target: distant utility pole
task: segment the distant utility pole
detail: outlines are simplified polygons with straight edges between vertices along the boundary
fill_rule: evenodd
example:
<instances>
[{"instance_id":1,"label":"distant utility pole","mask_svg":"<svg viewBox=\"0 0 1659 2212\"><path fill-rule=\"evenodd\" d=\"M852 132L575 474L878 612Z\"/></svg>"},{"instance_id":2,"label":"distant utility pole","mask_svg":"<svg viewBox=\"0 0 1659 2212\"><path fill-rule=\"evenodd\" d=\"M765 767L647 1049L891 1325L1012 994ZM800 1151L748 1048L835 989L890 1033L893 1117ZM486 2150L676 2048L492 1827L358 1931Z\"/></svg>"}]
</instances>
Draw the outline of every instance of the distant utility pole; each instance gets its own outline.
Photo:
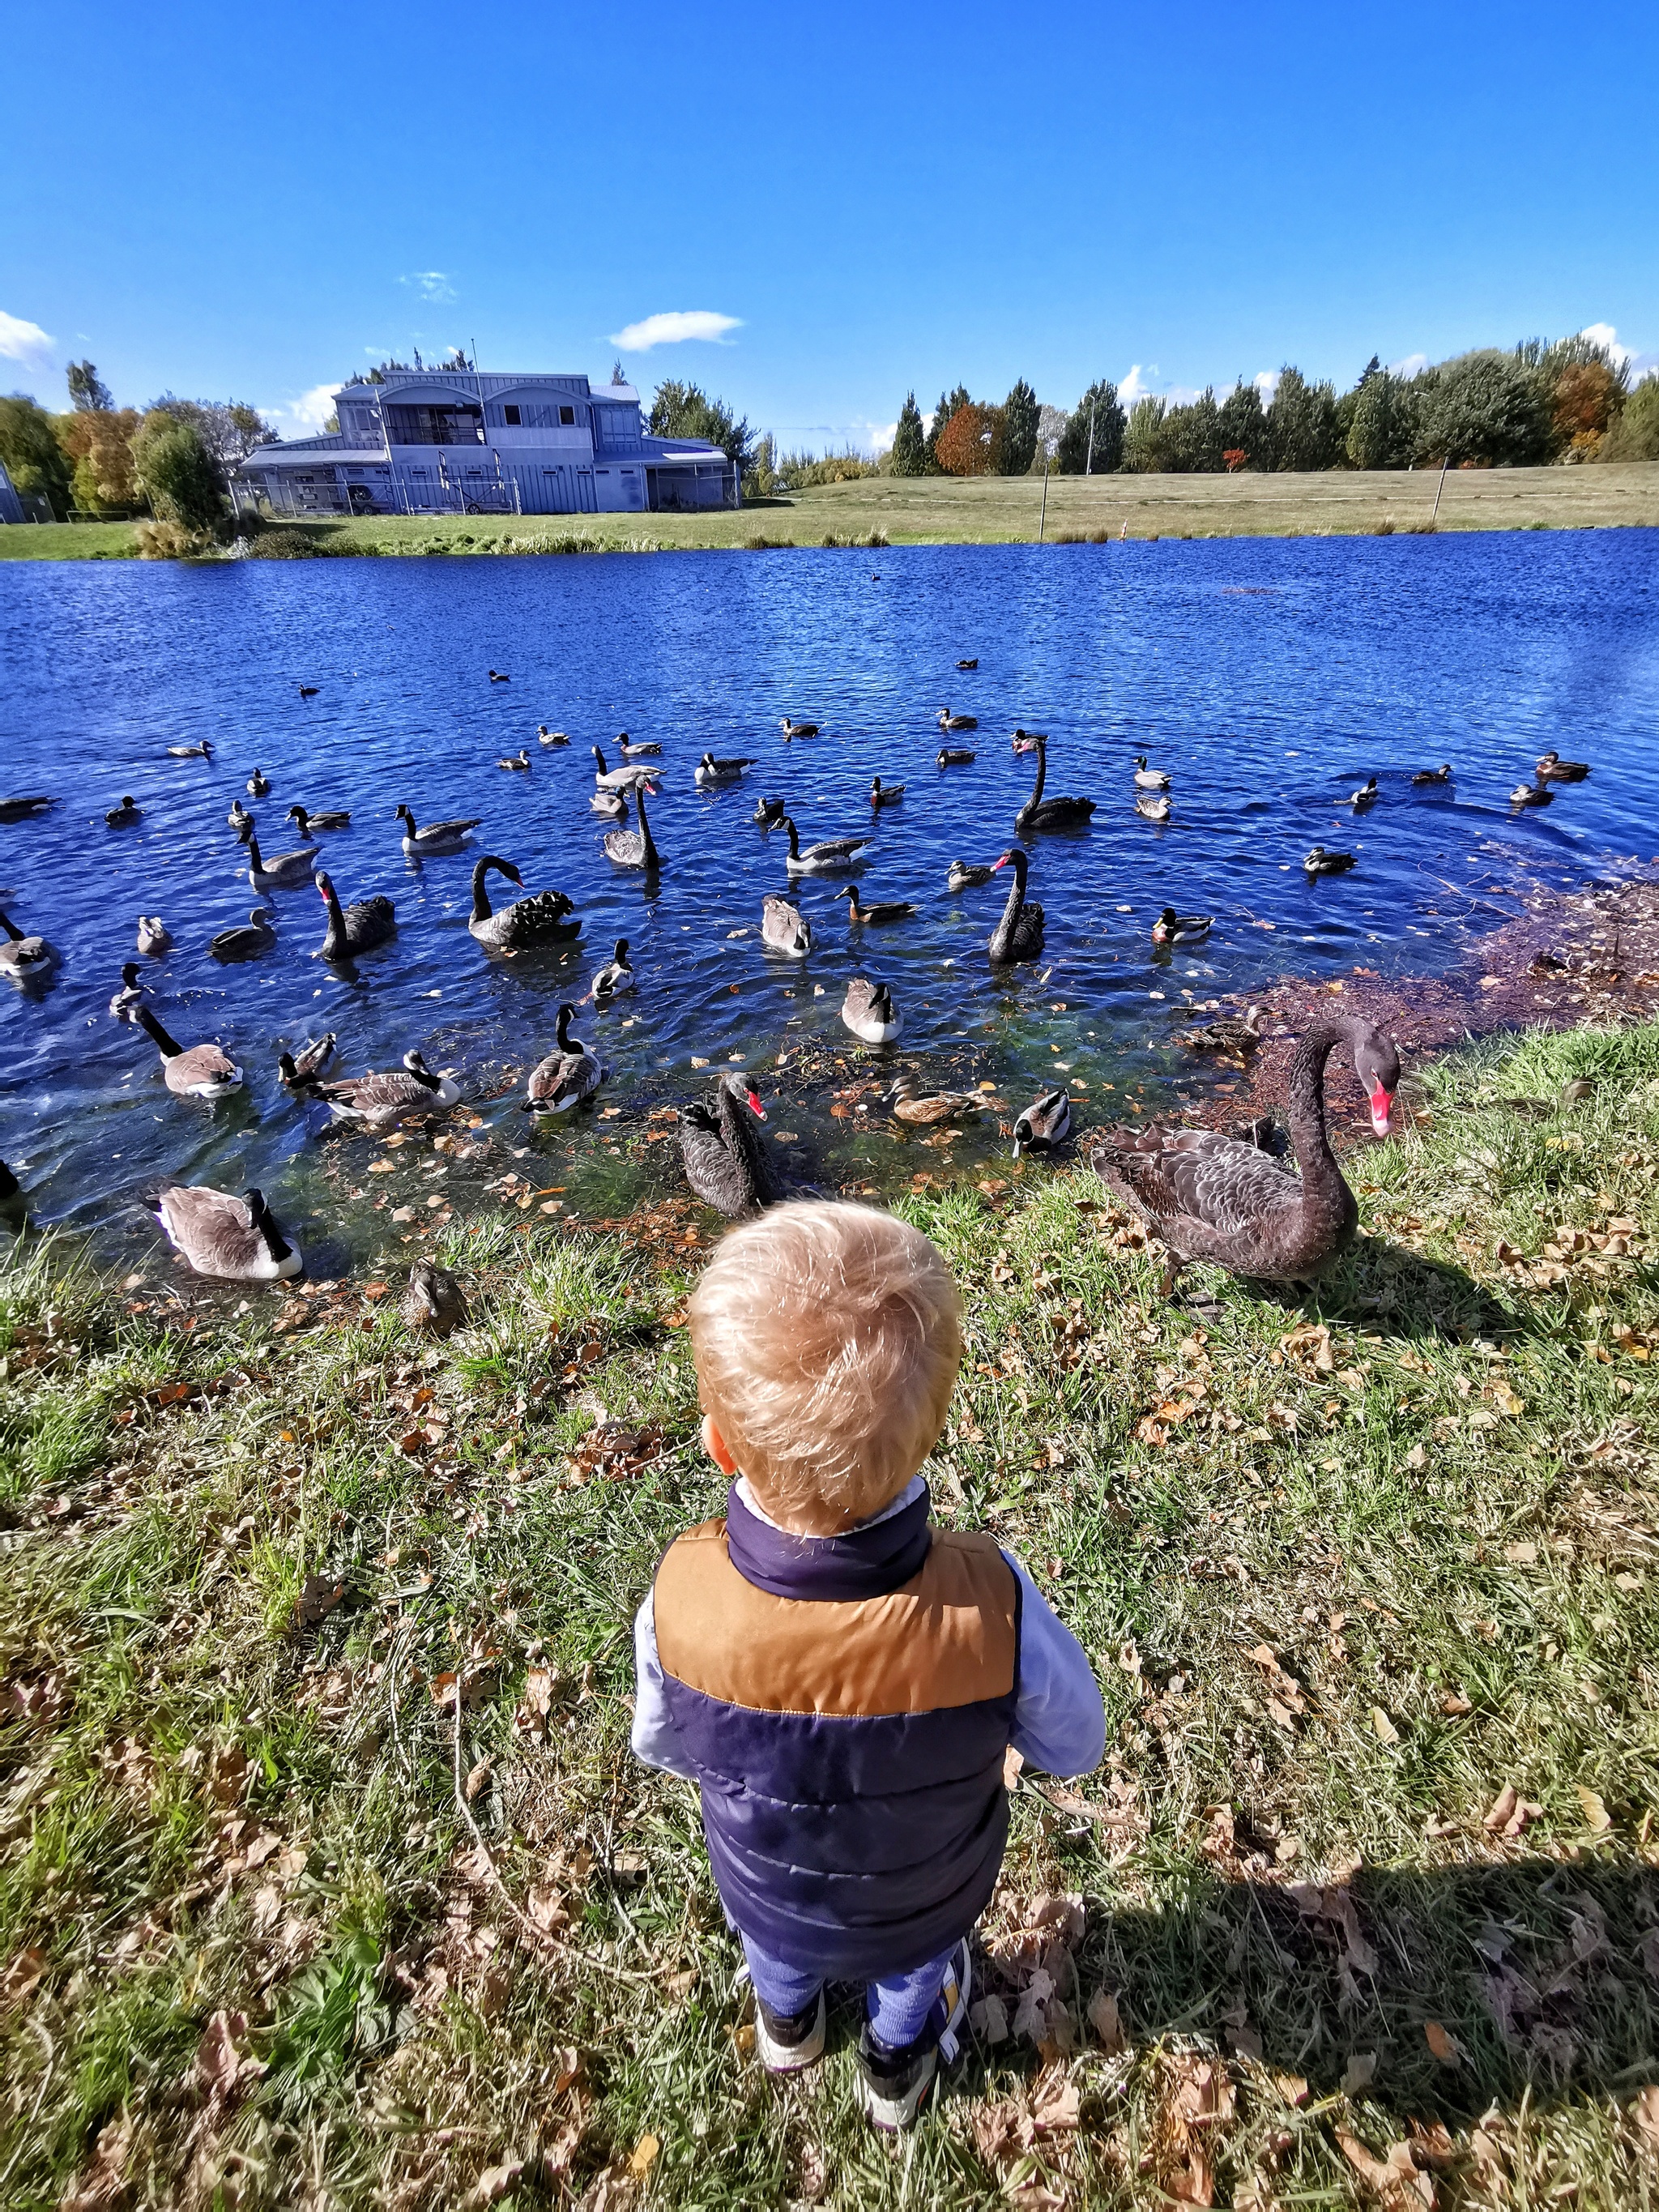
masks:
<instances>
[{"instance_id":1,"label":"distant utility pole","mask_svg":"<svg viewBox=\"0 0 1659 2212\"><path fill-rule=\"evenodd\" d=\"M1449 459L1449 451L1443 461L1431 519L1431 523L1437 520L1437 514Z\"/></svg>"}]
</instances>

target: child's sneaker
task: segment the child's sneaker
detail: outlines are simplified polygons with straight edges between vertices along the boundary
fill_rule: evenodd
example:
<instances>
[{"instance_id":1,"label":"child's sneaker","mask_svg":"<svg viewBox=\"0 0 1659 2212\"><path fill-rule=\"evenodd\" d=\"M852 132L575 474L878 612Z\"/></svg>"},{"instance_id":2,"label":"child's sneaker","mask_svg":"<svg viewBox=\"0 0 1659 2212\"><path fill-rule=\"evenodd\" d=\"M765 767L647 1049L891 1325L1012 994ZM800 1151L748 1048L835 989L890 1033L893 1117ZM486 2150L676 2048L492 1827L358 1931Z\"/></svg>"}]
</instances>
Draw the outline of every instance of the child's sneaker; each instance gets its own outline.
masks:
<instances>
[{"instance_id":1,"label":"child's sneaker","mask_svg":"<svg viewBox=\"0 0 1659 2212\"><path fill-rule=\"evenodd\" d=\"M824 1992L821 1988L814 2002L799 2013L790 2016L775 2012L755 1992L757 2051L768 2071L781 2075L801 2069L816 2062L823 2053L826 2033L826 2007Z\"/></svg>"},{"instance_id":2,"label":"child's sneaker","mask_svg":"<svg viewBox=\"0 0 1659 2212\"><path fill-rule=\"evenodd\" d=\"M857 2051L859 2100L861 2111L872 2125L889 2133L908 2130L916 2123L936 2081L940 2055L951 2063L959 2052L958 2031L968 2008L971 1974L968 1942L964 1937L954 1950L938 1996L921 2033L911 2045L895 2051L876 2040L866 2020Z\"/></svg>"}]
</instances>

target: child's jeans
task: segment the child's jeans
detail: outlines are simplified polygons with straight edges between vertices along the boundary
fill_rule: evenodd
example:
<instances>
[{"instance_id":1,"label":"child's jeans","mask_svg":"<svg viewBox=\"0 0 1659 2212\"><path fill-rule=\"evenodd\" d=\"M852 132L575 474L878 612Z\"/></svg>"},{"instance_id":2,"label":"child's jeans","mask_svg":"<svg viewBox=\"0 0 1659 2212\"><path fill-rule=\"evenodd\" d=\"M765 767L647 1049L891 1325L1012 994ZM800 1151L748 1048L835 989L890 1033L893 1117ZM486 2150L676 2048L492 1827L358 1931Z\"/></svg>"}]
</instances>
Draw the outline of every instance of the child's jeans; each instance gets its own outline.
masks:
<instances>
[{"instance_id":1,"label":"child's jeans","mask_svg":"<svg viewBox=\"0 0 1659 2212\"><path fill-rule=\"evenodd\" d=\"M922 2032L957 1946L954 1942L937 1957L906 1975L870 1982L866 1990L866 2009L873 2038L890 2050L902 2049L915 2041ZM775 2014L794 2016L813 2002L825 1979L822 1975L799 1971L767 1954L746 1935L740 1936L756 1993Z\"/></svg>"}]
</instances>

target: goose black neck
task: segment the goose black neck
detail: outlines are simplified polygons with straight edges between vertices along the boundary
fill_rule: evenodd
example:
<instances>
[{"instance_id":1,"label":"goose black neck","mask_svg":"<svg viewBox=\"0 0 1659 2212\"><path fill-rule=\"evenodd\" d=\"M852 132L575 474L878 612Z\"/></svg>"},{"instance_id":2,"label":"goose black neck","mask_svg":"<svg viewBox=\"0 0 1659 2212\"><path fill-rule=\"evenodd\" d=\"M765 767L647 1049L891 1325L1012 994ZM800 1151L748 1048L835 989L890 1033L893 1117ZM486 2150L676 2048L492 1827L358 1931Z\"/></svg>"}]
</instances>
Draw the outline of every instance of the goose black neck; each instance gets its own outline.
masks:
<instances>
[{"instance_id":1,"label":"goose black neck","mask_svg":"<svg viewBox=\"0 0 1659 2212\"><path fill-rule=\"evenodd\" d=\"M23 941L24 933L18 929L3 910L0 910L0 927L10 941L15 943Z\"/></svg>"},{"instance_id":2,"label":"goose black neck","mask_svg":"<svg viewBox=\"0 0 1659 2212\"><path fill-rule=\"evenodd\" d=\"M597 744L591 749L592 756L598 764L599 772L602 775L609 773L605 755Z\"/></svg>"},{"instance_id":3,"label":"goose black neck","mask_svg":"<svg viewBox=\"0 0 1659 2212\"><path fill-rule=\"evenodd\" d=\"M556 1044L560 1052L568 1052L576 1048L570 1036L570 1026L574 1015L574 1007L568 1003L560 1007L557 1023Z\"/></svg>"},{"instance_id":4,"label":"goose black neck","mask_svg":"<svg viewBox=\"0 0 1659 2212\"><path fill-rule=\"evenodd\" d=\"M659 858L648 823L645 803L647 787L642 783L635 787L635 798L640 828L643 854L647 866L655 866Z\"/></svg>"},{"instance_id":5,"label":"goose black neck","mask_svg":"<svg viewBox=\"0 0 1659 2212\"><path fill-rule=\"evenodd\" d=\"M1286 1126L1304 1185L1312 1188L1342 1180L1329 1143L1324 1105L1324 1073L1328 1058L1336 1047L1353 1034L1355 1023L1329 1020L1317 1024L1304 1034L1291 1063L1286 1086Z\"/></svg>"},{"instance_id":6,"label":"goose black neck","mask_svg":"<svg viewBox=\"0 0 1659 2212\"><path fill-rule=\"evenodd\" d=\"M248 1208L252 1226L264 1245L269 1256L273 1262L279 1264L289 1256L292 1249L285 1240L259 1189L251 1188L244 1194L244 1200Z\"/></svg>"},{"instance_id":7,"label":"goose black neck","mask_svg":"<svg viewBox=\"0 0 1659 2212\"><path fill-rule=\"evenodd\" d=\"M182 1049L149 1007L141 1005L136 1011L137 1021L150 1036L165 1059L179 1056Z\"/></svg>"},{"instance_id":8,"label":"goose black neck","mask_svg":"<svg viewBox=\"0 0 1659 2212\"><path fill-rule=\"evenodd\" d=\"M254 873L263 872L262 859L256 835L250 830L245 840L250 856L250 867Z\"/></svg>"},{"instance_id":9,"label":"goose black neck","mask_svg":"<svg viewBox=\"0 0 1659 2212\"><path fill-rule=\"evenodd\" d=\"M435 1093L441 1086L441 1079L422 1066L406 1066L406 1072L424 1087Z\"/></svg>"},{"instance_id":10,"label":"goose black neck","mask_svg":"<svg viewBox=\"0 0 1659 2212\"><path fill-rule=\"evenodd\" d=\"M797 827L792 817L784 817L782 824L787 831L789 856L793 859L799 858L799 844Z\"/></svg>"}]
</instances>

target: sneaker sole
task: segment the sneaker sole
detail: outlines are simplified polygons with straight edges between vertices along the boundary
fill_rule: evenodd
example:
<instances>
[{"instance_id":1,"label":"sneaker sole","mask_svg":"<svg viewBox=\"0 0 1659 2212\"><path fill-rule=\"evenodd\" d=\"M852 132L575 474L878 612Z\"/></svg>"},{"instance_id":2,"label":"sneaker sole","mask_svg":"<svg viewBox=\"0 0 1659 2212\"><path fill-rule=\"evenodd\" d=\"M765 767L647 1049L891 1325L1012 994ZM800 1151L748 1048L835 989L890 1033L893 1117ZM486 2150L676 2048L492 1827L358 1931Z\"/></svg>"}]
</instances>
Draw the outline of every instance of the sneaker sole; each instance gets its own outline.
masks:
<instances>
[{"instance_id":1,"label":"sneaker sole","mask_svg":"<svg viewBox=\"0 0 1659 2212\"><path fill-rule=\"evenodd\" d=\"M826 2041L827 2011L824 1993L820 1990L817 2020L810 2034L799 2045L783 2045L773 2041L757 2009L755 2021L757 2053L768 2073L785 2075L803 2069L814 2063L823 2056Z\"/></svg>"}]
</instances>

